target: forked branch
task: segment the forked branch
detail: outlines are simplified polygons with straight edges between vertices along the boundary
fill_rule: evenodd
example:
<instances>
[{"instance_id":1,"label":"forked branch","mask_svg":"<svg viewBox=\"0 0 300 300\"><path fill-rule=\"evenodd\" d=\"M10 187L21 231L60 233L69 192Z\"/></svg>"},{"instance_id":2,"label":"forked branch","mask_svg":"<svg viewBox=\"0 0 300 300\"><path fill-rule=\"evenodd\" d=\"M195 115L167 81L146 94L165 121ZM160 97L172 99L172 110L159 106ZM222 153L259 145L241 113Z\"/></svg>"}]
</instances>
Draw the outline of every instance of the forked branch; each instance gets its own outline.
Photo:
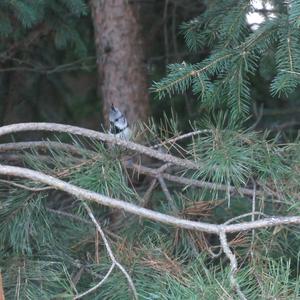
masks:
<instances>
[{"instance_id":1,"label":"forked branch","mask_svg":"<svg viewBox=\"0 0 300 300\"><path fill-rule=\"evenodd\" d=\"M0 165L0 174L8 176L21 177L45 184L55 189L63 191L77 198L95 202L102 205L123 210L126 212L155 221L186 229L201 231L209 233L213 233L219 235L221 231L228 233L247 231L254 229L271 227L290 224L300 224L300 216L283 216L271 217L253 221L226 225L212 224L204 222L192 221L172 216L141 207L124 201L108 197L79 187L43 173L25 168L4 165Z\"/></svg>"}]
</instances>

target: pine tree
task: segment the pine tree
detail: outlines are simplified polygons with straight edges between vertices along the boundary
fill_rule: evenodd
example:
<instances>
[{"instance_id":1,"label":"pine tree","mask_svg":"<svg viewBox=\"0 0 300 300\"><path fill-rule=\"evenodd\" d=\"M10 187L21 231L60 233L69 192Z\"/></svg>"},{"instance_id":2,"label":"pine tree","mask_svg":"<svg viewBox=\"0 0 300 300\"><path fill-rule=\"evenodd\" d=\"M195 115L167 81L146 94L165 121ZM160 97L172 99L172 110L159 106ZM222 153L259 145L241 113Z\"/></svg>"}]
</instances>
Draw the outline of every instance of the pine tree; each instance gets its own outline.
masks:
<instances>
[{"instance_id":1,"label":"pine tree","mask_svg":"<svg viewBox=\"0 0 300 300\"><path fill-rule=\"evenodd\" d=\"M298 1L291 1L290 5L275 1L276 18L268 19L254 32L246 23L246 14L253 9L250 1L210 1L206 11L200 17L181 25L190 51L197 51L202 47L211 47L210 55L199 63L179 63L170 65L168 75L152 87L161 97L178 92L185 92L189 87L212 112L193 124L193 132L181 135L175 118L162 121L160 125L153 123L142 125L139 131L150 144L142 145L116 139L109 135L73 127L46 124L0 127L0 136L10 133L14 135L10 144L0 144L1 161L7 160L47 175L46 179L40 180L38 175L21 176L20 169L8 172L9 166L0 165L0 202L0 265L6 299L44 299L61 298L72 299L89 289L86 299L132 299L134 290L126 275L116 263L120 262L132 279L140 299L225 299L229 298L266 299L270 298L296 299L300 296L298 271L299 259L299 219L273 227L279 216L299 215L300 175L299 138L293 136L289 139L271 132L256 132L251 128L246 128L242 121L249 116L253 77L260 68L260 59L273 52L277 70L269 89L275 96L291 92L297 87L298 29ZM49 133L47 141L17 143L15 133L27 130L56 132L55 136ZM251 230L223 232L229 221L235 227L243 221L270 220L270 225ZM182 227L188 220L223 225L219 233ZM121 202L113 202L107 197L124 200L123 212L118 223L111 222L109 205L115 209ZM159 222L153 218L143 218L133 210L141 206L144 217L148 209L161 213ZM148 166L135 160L141 152L157 159ZM152 177L152 181L134 182L128 171ZM168 215L182 222L173 227L164 219ZM73 191L75 186L92 192L86 197ZM99 195L106 196L101 204L91 201ZM66 193L61 191L68 184L73 184ZM63 180L65 185L61 181L49 182L49 178ZM113 254L107 251L107 239ZM103 285L89 291L103 281ZM114 143L109 148L105 143Z\"/></svg>"}]
</instances>

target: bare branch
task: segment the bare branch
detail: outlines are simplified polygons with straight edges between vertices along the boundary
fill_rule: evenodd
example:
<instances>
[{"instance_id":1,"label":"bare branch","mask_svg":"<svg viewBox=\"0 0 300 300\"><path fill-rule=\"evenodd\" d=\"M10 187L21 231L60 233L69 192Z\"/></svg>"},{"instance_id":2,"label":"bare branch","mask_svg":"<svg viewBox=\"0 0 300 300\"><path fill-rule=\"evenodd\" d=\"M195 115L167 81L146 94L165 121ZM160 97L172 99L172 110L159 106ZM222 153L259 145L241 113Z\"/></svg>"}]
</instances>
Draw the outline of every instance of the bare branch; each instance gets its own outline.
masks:
<instances>
[{"instance_id":1,"label":"bare branch","mask_svg":"<svg viewBox=\"0 0 300 300\"><path fill-rule=\"evenodd\" d=\"M171 206L173 202L173 201L172 197L168 188L163 178L161 177L163 176L158 176L158 180L160 184L162 190L168 201Z\"/></svg>"},{"instance_id":2,"label":"bare branch","mask_svg":"<svg viewBox=\"0 0 300 300\"><path fill-rule=\"evenodd\" d=\"M105 282L112 272L115 266L115 265L113 262L109 270L103 278L99 283L88 290L80 294L75 296L74 299L79 299L94 291L98 288Z\"/></svg>"},{"instance_id":3,"label":"bare branch","mask_svg":"<svg viewBox=\"0 0 300 300\"><path fill-rule=\"evenodd\" d=\"M109 275L113 269L114 266L117 266L125 276L126 277L135 299L138 299L137 293L134 285L132 280L130 276L123 266L117 261L115 257L103 231L100 225L97 221L88 205L84 202L83 203L83 204L89 216L96 227L98 232L99 232L104 243L107 251L109 255L112 262L112 267L100 283L99 283L91 289L82 294L81 293L81 297L76 297L75 299L81 298L82 296L87 294L94 290L101 285L104 281L104 279L108 278Z\"/></svg>"},{"instance_id":4,"label":"bare branch","mask_svg":"<svg viewBox=\"0 0 300 300\"><path fill-rule=\"evenodd\" d=\"M93 153L94 155L94 151L86 149L82 149L73 145L68 144L59 142L51 141L29 141L27 142L18 142L12 143L0 144L0 152L16 151L21 150L33 148L39 148L44 149L53 148L66 151L72 154L81 155L83 151L89 153Z\"/></svg>"},{"instance_id":5,"label":"bare branch","mask_svg":"<svg viewBox=\"0 0 300 300\"><path fill-rule=\"evenodd\" d=\"M169 154L165 154L142 145L120 139L114 136L100 132L69 125L60 124L54 123L21 123L15 124L0 127L0 136L13 133L27 131L41 131L60 132L83 136L109 143L113 144L144 154L162 161L168 162L188 169L198 169L199 165L195 162L186 159L182 159Z\"/></svg>"},{"instance_id":6,"label":"bare branch","mask_svg":"<svg viewBox=\"0 0 300 300\"><path fill-rule=\"evenodd\" d=\"M25 185L19 184L12 181L11 181L0 179L0 182L20 188L30 191L35 192L39 192L47 190L50 190L54 188L51 187L47 187L49 186L40 188L29 187Z\"/></svg>"},{"instance_id":7,"label":"bare branch","mask_svg":"<svg viewBox=\"0 0 300 300\"><path fill-rule=\"evenodd\" d=\"M166 180L188 186L194 186L202 188L206 188L224 191L234 192L238 192L245 195L253 196L253 190L246 188L240 188L238 189L234 187L223 184L217 184L205 181L198 180L182 177L171 175L167 173L159 172L158 173L158 169L154 169L137 164L125 161L124 163L127 168L132 168L136 169L139 173L149 175L156 178L159 174ZM275 194L270 192L270 193L262 191L257 191L256 194L261 196L265 193L272 196Z\"/></svg>"},{"instance_id":8,"label":"bare branch","mask_svg":"<svg viewBox=\"0 0 300 300\"><path fill-rule=\"evenodd\" d=\"M93 224L89 221L85 220L85 219L78 216L64 211L52 209L50 208L46 208L46 210L50 212L64 217L69 217L67 218L73 219L82 223L84 223L88 225L89 225Z\"/></svg>"},{"instance_id":9,"label":"bare branch","mask_svg":"<svg viewBox=\"0 0 300 300\"><path fill-rule=\"evenodd\" d=\"M151 147L155 149L156 149L162 146L169 144L173 144L181 140L198 135L206 133L211 133L212 131L208 129L202 129L204 130L199 130L186 133L181 135L164 141L160 143L153 146Z\"/></svg>"},{"instance_id":10,"label":"bare branch","mask_svg":"<svg viewBox=\"0 0 300 300\"><path fill-rule=\"evenodd\" d=\"M157 180L155 177L151 182L149 187L145 193L142 199L143 199L142 201L142 205L140 206L145 207L147 207L148 206L151 195L157 184Z\"/></svg>"},{"instance_id":11,"label":"bare branch","mask_svg":"<svg viewBox=\"0 0 300 300\"><path fill-rule=\"evenodd\" d=\"M85 199L89 201L93 201L99 204L114 208L120 209L138 216L182 228L218 234L219 234L222 229L225 233L234 232L247 231L254 229L278 226L280 225L295 224L300 224L300 216L294 216L272 217L254 221L228 225L220 225L201 222L191 221L167 215L129 203L102 195L76 186L40 172L18 167L3 165L0 164L0 174L4 175L22 177L46 184L53 187L55 189L63 191L68 193L79 199Z\"/></svg>"},{"instance_id":12,"label":"bare branch","mask_svg":"<svg viewBox=\"0 0 300 300\"><path fill-rule=\"evenodd\" d=\"M237 268L237 261L235 256L231 250L230 249L227 241L226 234L222 229L219 234L220 242L224 253L228 258L230 261L231 270L229 276L230 274L230 282L231 286L233 289L238 295L242 300L247 300L247 299L241 290L237 281L235 277L235 275L238 269Z\"/></svg>"},{"instance_id":13,"label":"bare branch","mask_svg":"<svg viewBox=\"0 0 300 300\"><path fill-rule=\"evenodd\" d=\"M269 216L265 214L260 212L254 212L256 211L249 213L247 213L243 214L236 217L234 217L228 220L223 224L226 225L227 225L233 222L242 219L240 218L250 217L248 216L254 217L252 216L258 215L266 217L267 217ZM251 220L254 221L254 220L255 219Z\"/></svg>"}]
</instances>

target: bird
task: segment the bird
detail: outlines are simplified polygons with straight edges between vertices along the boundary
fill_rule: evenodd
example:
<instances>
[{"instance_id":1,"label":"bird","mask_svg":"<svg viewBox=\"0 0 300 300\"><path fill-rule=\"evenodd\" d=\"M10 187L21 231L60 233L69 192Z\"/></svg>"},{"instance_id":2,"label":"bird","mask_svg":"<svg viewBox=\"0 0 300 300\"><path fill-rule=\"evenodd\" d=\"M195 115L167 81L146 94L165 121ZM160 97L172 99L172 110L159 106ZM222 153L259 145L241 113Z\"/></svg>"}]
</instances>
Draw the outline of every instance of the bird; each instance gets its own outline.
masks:
<instances>
[{"instance_id":1,"label":"bird","mask_svg":"<svg viewBox=\"0 0 300 300\"><path fill-rule=\"evenodd\" d=\"M110 124L109 133L112 135L125 140L130 140L132 135L132 131L129 127L127 120L123 113L116 107L112 103L111 106L109 114L109 120Z\"/></svg>"}]
</instances>

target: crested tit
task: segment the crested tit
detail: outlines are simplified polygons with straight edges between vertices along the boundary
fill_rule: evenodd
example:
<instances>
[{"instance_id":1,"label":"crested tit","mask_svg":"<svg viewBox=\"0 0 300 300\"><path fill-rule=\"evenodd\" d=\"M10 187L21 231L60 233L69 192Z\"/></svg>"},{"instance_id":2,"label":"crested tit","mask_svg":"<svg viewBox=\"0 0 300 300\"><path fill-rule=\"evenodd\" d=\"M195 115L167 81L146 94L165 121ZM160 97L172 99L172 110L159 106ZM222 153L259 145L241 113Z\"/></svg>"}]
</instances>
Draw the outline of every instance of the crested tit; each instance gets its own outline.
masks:
<instances>
[{"instance_id":1,"label":"crested tit","mask_svg":"<svg viewBox=\"0 0 300 300\"><path fill-rule=\"evenodd\" d=\"M129 140L131 138L132 134L132 133L128 125L127 119L125 117L120 111L118 108L114 107L113 103L110 109L109 116L110 126L109 133L117 137L125 140Z\"/></svg>"}]
</instances>

